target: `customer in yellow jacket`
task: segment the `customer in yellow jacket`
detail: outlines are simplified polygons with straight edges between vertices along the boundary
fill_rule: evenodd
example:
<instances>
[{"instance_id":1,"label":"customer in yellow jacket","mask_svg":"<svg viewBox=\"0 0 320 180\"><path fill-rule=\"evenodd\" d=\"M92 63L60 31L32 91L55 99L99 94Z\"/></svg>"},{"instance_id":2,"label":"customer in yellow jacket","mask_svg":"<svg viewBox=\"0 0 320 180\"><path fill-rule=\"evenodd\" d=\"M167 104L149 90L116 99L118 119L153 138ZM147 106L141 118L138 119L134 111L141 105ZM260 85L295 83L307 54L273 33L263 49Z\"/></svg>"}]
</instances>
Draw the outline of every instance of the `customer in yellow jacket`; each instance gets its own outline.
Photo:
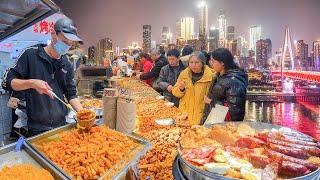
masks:
<instances>
[{"instance_id":1,"label":"customer in yellow jacket","mask_svg":"<svg viewBox=\"0 0 320 180\"><path fill-rule=\"evenodd\" d=\"M213 72L206 64L206 58L203 53L199 52L193 52L190 57L188 64L188 68L187 68L181 72L175 85L172 91L172 94L177 97L180 98L179 109L184 112L188 113L188 119L193 126L199 124L202 117L205 105L204 98L208 93L212 80L213 76Z\"/></svg>"}]
</instances>

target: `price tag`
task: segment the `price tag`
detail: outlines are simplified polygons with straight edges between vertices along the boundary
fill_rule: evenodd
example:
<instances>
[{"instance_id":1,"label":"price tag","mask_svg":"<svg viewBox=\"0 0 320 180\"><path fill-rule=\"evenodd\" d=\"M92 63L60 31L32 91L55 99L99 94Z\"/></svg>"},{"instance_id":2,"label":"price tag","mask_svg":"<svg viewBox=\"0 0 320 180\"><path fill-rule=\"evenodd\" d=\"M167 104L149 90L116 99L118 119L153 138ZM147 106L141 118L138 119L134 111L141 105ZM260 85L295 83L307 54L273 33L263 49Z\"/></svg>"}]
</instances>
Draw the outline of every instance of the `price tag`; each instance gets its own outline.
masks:
<instances>
[{"instance_id":1,"label":"price tag","mask_svg":"<svg viewBox=\"0 0 320 180\"><path fill-rule=\"evenodd\" d=\"M132 96L132 91L130 89L122 88L118 88L118 94L119 96L130 97Z\"/></svg>"},{"instance_id":2,"label":"price tag","mask_svg":"<svg viewBox=\"0 0 320 180\"><path fill-rule=\"evenodd\" d=\"M117 89L111 88L105 88L104 91L103 96L108 97L116 97L117 95Z\"/></svg>"}]
</instances>

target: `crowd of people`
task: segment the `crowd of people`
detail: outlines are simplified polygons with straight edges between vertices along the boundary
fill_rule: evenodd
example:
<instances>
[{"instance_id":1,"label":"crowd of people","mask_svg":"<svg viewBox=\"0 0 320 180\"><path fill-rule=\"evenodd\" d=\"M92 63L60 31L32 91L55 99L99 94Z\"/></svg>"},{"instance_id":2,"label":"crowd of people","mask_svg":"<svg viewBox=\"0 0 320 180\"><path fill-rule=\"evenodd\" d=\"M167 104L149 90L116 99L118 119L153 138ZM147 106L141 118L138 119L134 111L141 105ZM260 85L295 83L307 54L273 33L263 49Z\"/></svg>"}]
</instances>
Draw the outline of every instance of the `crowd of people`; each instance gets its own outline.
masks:
<instances>
[{"instance_id":1,"label":"crowd of people","mask_svg":"<svg viewBox=\"0 0 320 180\"><path fill-rule=\"evenodd\" d=\"M247 73L235 63L234 58L230 51L225 48L219 48L212 52L198 51L193 51L192 46L186 45L181 52L177 49L171 49L166 54L162 51L156 49L150 50L150 55L146 53L140 53L140 57L143 68L142 72L138 70L136 73L136 78L144 81L164 96L166 100L171 102L183 112L188 113L188 120L194 125L198 124L203 125L211 111L217 104L228 107L228 112L224 121L243 121L245 114L245 104L248 81Z\"/></svg>"}]
</instances>

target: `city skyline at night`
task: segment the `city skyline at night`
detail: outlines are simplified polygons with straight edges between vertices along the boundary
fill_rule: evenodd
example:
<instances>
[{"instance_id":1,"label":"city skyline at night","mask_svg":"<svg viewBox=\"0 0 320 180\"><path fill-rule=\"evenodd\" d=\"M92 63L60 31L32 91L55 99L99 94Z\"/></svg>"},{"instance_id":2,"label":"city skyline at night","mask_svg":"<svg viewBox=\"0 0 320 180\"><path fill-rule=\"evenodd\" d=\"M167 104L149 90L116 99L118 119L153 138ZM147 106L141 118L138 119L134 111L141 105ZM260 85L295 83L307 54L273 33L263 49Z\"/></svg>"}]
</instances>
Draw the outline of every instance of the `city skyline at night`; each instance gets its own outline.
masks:
<instances>
[{"instance_id":1,"label":"city skyline at night","mask_svg":"<svg viewBox=\"0 0 320 180\"><path fill-rule=\"evenodd\" d=\"M174 42L176 38L176 23L181 17L188 16L195 18L195 33L198 34L199 20L197 4L202 1L181 0L171 1L147 1L139 0L131 2L127 0L119 1L90 1L90 3L83 1L77 1L77 7L74 7L74 1L63 2L56 0L57 3L65 14L75 20L79 27L80 33L85 41L85 49L102 38L109 37L113 39L115 45L124 46L128 46L133 41L137 41L142 45L141 29L143 24L150 24L152 28L152 41L161 42L161 31L163 26L167 26L172 30ZM320 28L316 20L319 14L320 1L313 0L301 1L295 0L269 1L260 1L242 0L241 2L233 0L224 1L218 0L207 0L208 8L208 27L214 26L218 28L218 17L220 9L224 10L226 14L227 26L235 26L235 37L244 36L248 42L249 36L249 28L254 25L261 25L262 29L262 38L270 38L274 46L273 52L282 46L283 40L283 29L287 24L290 28L293 40L304 40L311 49L311 44L320 37L320 32L316 30Z\"/></svg>"}]
</instances>

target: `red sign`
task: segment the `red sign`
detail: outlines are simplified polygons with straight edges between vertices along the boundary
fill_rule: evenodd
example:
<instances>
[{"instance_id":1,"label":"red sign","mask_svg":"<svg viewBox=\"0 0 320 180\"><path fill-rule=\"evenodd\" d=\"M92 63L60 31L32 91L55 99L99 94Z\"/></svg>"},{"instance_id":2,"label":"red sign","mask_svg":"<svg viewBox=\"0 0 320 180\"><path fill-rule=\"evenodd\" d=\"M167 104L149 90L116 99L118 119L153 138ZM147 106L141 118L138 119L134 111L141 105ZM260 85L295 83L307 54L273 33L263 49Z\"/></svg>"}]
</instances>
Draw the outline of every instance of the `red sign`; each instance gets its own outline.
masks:
<instances>
[{"instance_id":1,"label":"red sign","mask_svg":"<svg viewBox=\"0 0 320 180\"><path fill-rule=\"evenodd\" d=\"M33 32L35 33L39 33L46 34L50 33L54 31L54 22L50 22L46 20L43 20L38 23L35 23L33 26Z\"/></svg>"},{"instance_id":2,"label":"red sign","mask_svg":"<svg viewBox=\"0 0 320 180\"><path fill-rule=\"evenodd\" d=\"M6 50L4 49L9 50L11 51L13 47L13 44L11 43L0 43L0 49L3 49Z\"/></svg>"}]
</instances>

